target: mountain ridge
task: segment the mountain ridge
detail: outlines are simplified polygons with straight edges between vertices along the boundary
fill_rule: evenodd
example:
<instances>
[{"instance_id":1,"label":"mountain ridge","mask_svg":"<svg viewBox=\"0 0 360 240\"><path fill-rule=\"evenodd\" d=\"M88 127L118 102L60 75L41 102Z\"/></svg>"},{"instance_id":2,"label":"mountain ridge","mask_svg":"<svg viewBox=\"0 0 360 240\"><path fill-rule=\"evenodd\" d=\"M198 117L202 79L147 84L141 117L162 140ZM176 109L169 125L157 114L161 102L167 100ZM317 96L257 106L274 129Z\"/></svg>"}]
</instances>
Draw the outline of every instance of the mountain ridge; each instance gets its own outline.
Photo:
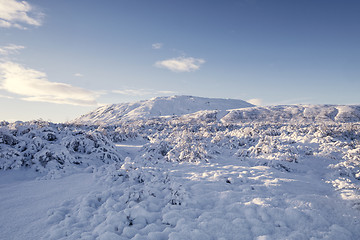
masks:
<instances>
[{"instance_id":1,"label":"mountain ridge","mask_svg":"<svg viewBox=\"0 0 360 240\"><path fill-rule=\"evenodd\" d=\"M277 122L311 123L338 122L342 123L351 122L360 122L360 105L313 105L307 104L305 105L286 105L264 106L259 106L243 109L236 109L229 111L229 113L220 120L223 122L230 123L247 122L254 121L258 122L262 121Z\"/></svg>"},{"instance_id":2,"label":"mountain ridge","mask_svg":"<svg viewBox=\"0 0 360 240\"><path fill-rule=\"evenodd\" d=\"M81 116L70 123L79 124L87 124L102 125L100 124L114 125L126 121L163 117L180 116L206 110L216 110L223 113L225 116L226 111L232 109L238 109L246 107L253 107L254 105L242 100L232 99L210 98L180 95L165 97L157 97L147 100L143 100L138 102L128 103L114 104L103 106L87 114Z\"/></svg>"},{"instance_id":3,"label":"mountain ridge","mask_svg":"<svg viewBox=\"0 0 360 240\"><path fill-rule=\"evenodd\" d=\"M187 118L198 118L210 120L210 118L215 119L224 123L234 124L238 123L266 121L273 122L315 123L334 122L338 122L342 123L349 122L360 122L360 105L328 105L330 104L314 105L307 104L291 105L256 106L242 100L214 98L209 98L190 96L171 96L169 97L157 97L147 100L129 103L114 104L103 106L70 122L74 124L101 125L116 125L130 121L160 118L172 118L176 117Z\"/></svg>"}]
</instances>

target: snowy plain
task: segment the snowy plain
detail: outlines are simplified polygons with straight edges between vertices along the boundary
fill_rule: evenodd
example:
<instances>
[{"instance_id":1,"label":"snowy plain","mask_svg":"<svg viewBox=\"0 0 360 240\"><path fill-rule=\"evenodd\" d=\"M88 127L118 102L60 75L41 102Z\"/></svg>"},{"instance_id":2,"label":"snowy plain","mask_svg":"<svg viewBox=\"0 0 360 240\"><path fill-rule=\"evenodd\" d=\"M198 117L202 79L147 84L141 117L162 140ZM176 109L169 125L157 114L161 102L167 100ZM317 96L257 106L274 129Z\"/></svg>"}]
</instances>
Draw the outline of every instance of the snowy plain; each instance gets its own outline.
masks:
<instances>
[{"instance_id":1,"label":"snowy plain","mask_svg":"<svg viewBox=\"0 0 360 240\"><path fill-rule=\"evenodd\" d=\"M37 180L35 174L25 170L16 170L11 172L12 176L7 172L0 175L0 212L2 217L0 219L0 239L41 239L46 232L46 218L48 210L60 206L62 202L76 198L96 189L96 185L93 180L91 174L86 173L76 174L59 179L51 180Z\"/></svg>"},{"instance_id":2,"label":"snowy plain","mask_svg":"<svg viewBox=\"0 0 360 240\"><path fill-rule=\"evenodd\" d=\"M357 106L290 106L260 107L246 106L224 113L228 106L227 100L223 100L216 108L199 111L198 106L211 101L192 97L172 97L166 104L161 97L161 104L169 106L177 100L181 103L190 102L183 111L184 104L175 104L169 117L149 115L143 111L139 119L116 122L110 115L100 116L89 113L81 124L81 118L76 120L76 124L56 124L38 121L22 123L1 123L0 134L0 239L260 239L360 239L360 126ZM111 110L123 108L112 105ZM89 125L91 121L102 125ZM154 98L151 104L158 106ZM176 106L181 106L181 110L176 111ZM191 102L196 103L192 111Z\"/></svg>"}]
</instances>

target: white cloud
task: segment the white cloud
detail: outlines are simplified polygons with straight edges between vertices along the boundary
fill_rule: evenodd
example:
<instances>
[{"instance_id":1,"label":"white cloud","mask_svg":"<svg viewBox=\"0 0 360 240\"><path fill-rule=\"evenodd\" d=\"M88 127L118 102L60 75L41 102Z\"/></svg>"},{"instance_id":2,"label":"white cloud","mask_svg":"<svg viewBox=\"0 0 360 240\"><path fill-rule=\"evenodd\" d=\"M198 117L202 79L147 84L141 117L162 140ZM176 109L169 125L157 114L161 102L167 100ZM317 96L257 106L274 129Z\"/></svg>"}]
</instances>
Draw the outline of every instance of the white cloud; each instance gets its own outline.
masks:
<instances>
[{"instance_id":1,"label":"white cloud","mask_svg":"<svg viewBox=\"0 0 360 240\"><path fill-rule=\"evenodd\" d=\"M135 96L156 95L159 94L173 94L176 92L170 91L159 91L151 89L124 89L122 90L114 90L111 92L124 95Z\"/></svg>"},{"instance_id":2,"label":"white cloud","mask_svg":"<svg viewBox=\"0 0 360 240\"><path fill-rule=\"evenodd\" d=\"M165 90L166 91L157 91L158 94L164 94L171 95L169 94L173 94L177 93L173 91L169 91Z\"/></svg>"},{"instance_id":3,"label":"white cloud","mask_svg":"<svg viewBox=\"0 0 360 240\"><path fill-rule=\"evenodd\" d=\"M84 75L80 73L75 73L74 76L77 77L83 77Z\"/></svg>"},{"instance_id":4,"label":"white cloud","mask_svg":"<svg viewBox=\"0 0 360 240\"><path fill-rule=\"evenodd\" d=\"M13 27L21 29L27 29L22 24L37 26L39 26L43 23L41 22L43 15L42 13L38 11L26 1L8 0L0 0L0 27L9 28Z\"/></svg>"},{"instance_id":5,"label":"white cloud","mask_svg":"<svg viewBox=\"0 0 360 240\"><path fill-rule=\"evenodd\" d=\"M18 50L24 49L25 47L20 45L10 44L9 45L2 47L0 47L0 55L7 56L7 55L16 54L20 51Z\"/></svg>"},{"instance_id":6,"label":"white cloud","mask_svg":"<svg viewBox=\"0 0 360 240\"><path fill-rule=\"evenodd\" d=\"M179 58L174 58L166 60L156 62L155 65L156 67L169 69L170 70L174 72L190 72L195 71L199 69L201 65L205 63L205 59L198 59L190 57L177 57Z\"/></svg>"},{"instance_id":7,"label":"white cloud","mask_svg":"<svg viewBox=\"0 0 360 240\"><path fill-rule=\"evenodd\" d=\"M257 98L251 99L250 99L246 101L254 105L258 106L262 105L262 101L263 103L262 99Z\"/></svg>"},{"instance_id":8,"label":"white cloud","mask_svg":"<svg viewBox=\"0 0 360 240\"><path fill-rule=\"evenodd\" d=\"M111 92L124 95L137 96L142 96L151 94L152 93L148 90L142 89L126 89L122 90L114 90Z\"/></svg>"},{"instance_id":9,"label":"white cloud","mask_svg":"<svg viewBox=\"0 0 360 240\"><path fill-rule=\"evenodd\" d=\"M152 48L157 50L162 48L163 44L164 43L154 43L153 45L152 43Z\"/></svg>"},{"instance_id":10,"label":"white cloud","mask_svg":"<svg viewBox=\"0 0 360 240\"><path fill-rule=\"evenodd\" d=\"M49 81L45 73L32 69L23 67L22 65L10 61L6 62L0 62L0 88L8 92L24 96L20 99L28 101L35 101L63 104L80 105L96 105L96 97L99 95L94 92L68 84Z\"/></svg>"}]
</instances>

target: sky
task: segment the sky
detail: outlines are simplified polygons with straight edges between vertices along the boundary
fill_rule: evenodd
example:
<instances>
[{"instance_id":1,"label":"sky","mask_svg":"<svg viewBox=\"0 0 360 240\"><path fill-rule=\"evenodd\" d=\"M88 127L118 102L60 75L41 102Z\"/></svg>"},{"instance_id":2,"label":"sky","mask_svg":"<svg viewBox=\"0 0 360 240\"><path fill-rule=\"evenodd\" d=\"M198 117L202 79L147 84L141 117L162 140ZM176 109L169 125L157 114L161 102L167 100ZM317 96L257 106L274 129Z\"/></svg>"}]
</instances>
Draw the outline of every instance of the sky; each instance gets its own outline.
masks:
<instances>
[{"instance_id":1,"label":"sky","mask_svg":"<svg viewBox=\"0 0 360 240\"><path fill-rule=\"evenodd\" d=\"M243 99L257 105L298 104L360 104L360 1L356 0L101 0L29 0L25 1L11 0L0 0L0 120L12 121L40 119L57 122L66 122L106 104L138 101L158 96L187 95L206 97Z\"/></svg>"}]
</instances>

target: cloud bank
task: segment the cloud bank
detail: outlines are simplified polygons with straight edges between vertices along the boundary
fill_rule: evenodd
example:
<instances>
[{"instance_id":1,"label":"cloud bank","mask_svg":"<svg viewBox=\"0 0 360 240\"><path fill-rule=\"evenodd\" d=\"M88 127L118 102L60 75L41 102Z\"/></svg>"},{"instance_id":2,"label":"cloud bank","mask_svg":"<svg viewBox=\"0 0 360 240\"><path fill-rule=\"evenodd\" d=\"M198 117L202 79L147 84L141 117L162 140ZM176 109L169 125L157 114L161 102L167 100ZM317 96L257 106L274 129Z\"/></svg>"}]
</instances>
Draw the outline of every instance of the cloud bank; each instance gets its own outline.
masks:
<instances>
[{"instance_id":1,"label":"cloud bank","mask_svg":"<svg viewBox=\"0 0 360 240\"><path fill-rule=\"evenodd\" d=\"M26 29L25 25L39 26L42 24L42 20L43 14L35 9L29 3L25 1L7 0L0 0L0 27L9 28L13 28L11 27L22 29Z\"/></svg>"},{"instance_id":2,"label":"cloud bank","mask_svg":"<svg viewBox=\"0 0 360 240\"><path fill-rule=\"evenodd\" d=\"M174 72L191 72L195 71L199 69L201 65L205 63L205 59L200 59L189 57L177 57L179 58L174 58L156 62L154 66L161 68L165 68Z\"/></svg>"},{"instance_id":3,"label":"cloud bank","mask_svg":"<svg viewBox=\"0 0 360 240\"><path fill-rule=\"evenodd\" d=\"M22 65L12 62L0 62L0 89L4 90L10 93L17 94L23 96L21 100L53 103L76 105L97 105L96 100L97 94L91 91L64 83L50 82L45 73L32 69L23 67Z\"/></svg>"}]
</instances>

